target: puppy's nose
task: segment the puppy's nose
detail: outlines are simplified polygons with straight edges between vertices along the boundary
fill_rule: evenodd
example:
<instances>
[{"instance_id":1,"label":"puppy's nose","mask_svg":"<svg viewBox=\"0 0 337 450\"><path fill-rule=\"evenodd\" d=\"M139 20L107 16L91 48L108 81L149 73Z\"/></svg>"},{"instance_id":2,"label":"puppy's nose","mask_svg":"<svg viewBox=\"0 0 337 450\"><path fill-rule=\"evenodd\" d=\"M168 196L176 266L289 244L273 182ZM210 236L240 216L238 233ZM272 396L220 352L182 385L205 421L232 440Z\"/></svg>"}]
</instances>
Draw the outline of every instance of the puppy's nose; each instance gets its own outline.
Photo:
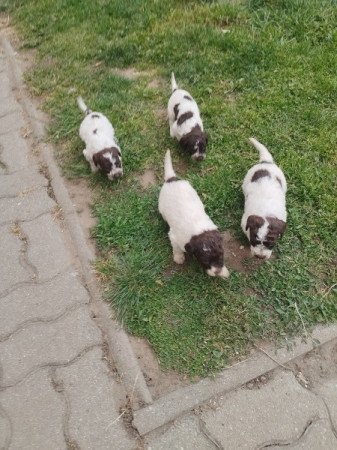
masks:
<instances>
[{"instance_id":1,"label":"puppy's nose","mask_svg":"<svg viewBox=\"0 0 337 450\"><path fill-rule=\"evenodd\" d=\"M205 155L203 154L198 154L194 156L193 155L193 159L197 161L203 161L201 160L205 159Z\"/></svg>"},{"instance_id":2,"label":"puppy's nose","mask_svg":"<svg viewBox=\"0 0 337 450\"><path fill-rule=\"evenodd\" d=\"M114 178L120 178L123 174L123 172L118 172L114 174Z\"/></svg>"},{"instance_id":3,"label":"puppy's nose","mask_svg":"<svg viewBox=\"0 0 337 450\"><path fill-rule=\"evenodd\" d=\"M266 259L266 256L265 255L255 254L254 256L260 259Z\"/></svg>"}]
</instances>

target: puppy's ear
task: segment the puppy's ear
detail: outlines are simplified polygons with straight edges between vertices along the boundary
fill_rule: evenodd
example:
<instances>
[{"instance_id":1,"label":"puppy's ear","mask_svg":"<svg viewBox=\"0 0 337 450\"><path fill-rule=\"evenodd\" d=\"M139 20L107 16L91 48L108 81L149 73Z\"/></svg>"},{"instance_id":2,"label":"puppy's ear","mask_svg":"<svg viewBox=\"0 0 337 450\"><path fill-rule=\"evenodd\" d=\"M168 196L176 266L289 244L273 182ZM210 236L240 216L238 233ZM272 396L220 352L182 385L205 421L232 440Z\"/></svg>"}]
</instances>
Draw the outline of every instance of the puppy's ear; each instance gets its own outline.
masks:
<instances>
[{"instance_id":1,"label":"puppy's ear","mask_svg":"<svg viewBox=\"0 0 337 450\"><path fill-rule=\"evenodd\" d=\"M271 217L267 217L268 223L269 221L269 226L270 232L271 234L275 234L277 237L281 237L283 235L286 228L286 222L283 221L279 219Z\"/></svg>"},{"instance_id":2,"label":"puppy's ear","mask_svg":"<svg viewBox=\"0 0 337 450\"><path fill-rule=\"evenodd\" d=\"M252 229L257 229L261 227L264 223L264 219L260 216L254 215L250 215L247 220L246 227L246 232L249 228Z\"/></svg>"},{"instance_id":3,"label":"puppy's ear","mask_svg":"<svg viewBox=\"0 0 337 450\"><path fill-rule=\"evenodd\" d=\"M193 246L189 243L188 242L185 246L185 249L187 253L191 254L193 250L192 247Z\"/></svg>"}]
</instances>

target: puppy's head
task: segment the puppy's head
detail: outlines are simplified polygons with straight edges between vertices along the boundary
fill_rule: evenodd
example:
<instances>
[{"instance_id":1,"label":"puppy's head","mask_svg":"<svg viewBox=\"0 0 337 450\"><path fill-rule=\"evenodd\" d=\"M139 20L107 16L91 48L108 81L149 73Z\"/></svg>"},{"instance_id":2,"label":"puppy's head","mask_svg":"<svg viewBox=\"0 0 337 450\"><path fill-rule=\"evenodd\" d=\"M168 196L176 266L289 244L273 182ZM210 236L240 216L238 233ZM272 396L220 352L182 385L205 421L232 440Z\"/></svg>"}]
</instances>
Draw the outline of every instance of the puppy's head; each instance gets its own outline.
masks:
<instances>
[{"instance_id":1,"label":"puppy's head","mask_svg":"<svg viewBox=\"0 0 337 450\"><path fill-rule=\"evenodd\" d=\"M206 133L202 131L200 126L196 125L192 130L181 138L179 142L182 147L186 151L190 154L192 159L199 161L205 159L206 155L206 148L208 141L208 137Z\"/></svg>"},{"instance_id":2,"label":"puppy's head","mask_svg":"<svg viewBox=\"0 0 337 450\"><path fill-rule=\"evenodd\" d=\"M218 230L213 230L209 231L205 231L199 235L193 236L189 242L185 246L186 252L194 256L207 272L209 275L213 276L228 277L229 273L227 269L224 265L224 257L222 236Z\"/></svg>"},{"instance_id":3,"label":"puppy's head","mask_svg":"<svg viewBox=\"0 0 337 450\"><path fill-rule=\"evenodd\" d=\"M246 226L246 230L249 230L249 238L251 246L251 252L253 256L265 259L269 259L272 253L272 251L277 241L284 233L286 227L286 223L279 219L267 216L265 220L262 216L250 215L247 220Z\"/></svg>"},{"instance_id":4,"label":"puppy's head","mask_svg":"<svg viewBox=\"0 0 337 450\"><path fill-rule=\"evenodd\" d=\"M116 179L122 176L123 174L122 162L121 153L119 149L115 147L110 147L112 148L107 148L102 150L98 152L93 155L93 161L96 167L97 167L111 180Z\"/></svg>"}]
</instances>

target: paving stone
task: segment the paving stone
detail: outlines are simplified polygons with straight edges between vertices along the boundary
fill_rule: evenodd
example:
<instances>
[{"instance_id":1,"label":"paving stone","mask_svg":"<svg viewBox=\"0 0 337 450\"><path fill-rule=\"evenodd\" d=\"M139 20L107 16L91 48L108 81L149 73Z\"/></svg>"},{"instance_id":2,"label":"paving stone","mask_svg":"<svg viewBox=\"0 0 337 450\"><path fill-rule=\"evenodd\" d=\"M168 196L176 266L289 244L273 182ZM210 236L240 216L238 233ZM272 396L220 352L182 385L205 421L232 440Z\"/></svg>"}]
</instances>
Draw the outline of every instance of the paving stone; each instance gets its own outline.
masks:
<instances>
[{"instance_id":1,"label":"paving stone","mask_svg":"<svg viewBox=\"0 0 337 450\"><path fill-rule=\"evenodd\" d=\"M0 300L0 339L17 329L21 324L30 320L50 320L58 316L72 306L90 302L87 292L81 284L74 270L58 276L54 279L46 283L30 285L25 285L12 292Z\"/></svg>"},{"instance_id":2,"label":"paving stone","mask_svg":"<svg viewBox=\"0 0 337 450\"><path fill-rule=\"evenodd\" d=\"M22 242L10 230L10 226L2 226L0 229L0 259L2 262L0 265L0 281L1 279L0 291L3 292L17 283L31 280L30 274L20 263L20 258L22 246Z\"/></svg>"},{"instance_id":3,"label":"paving stone","mask_svg":"<svg viewBox=\"0 0 337 450\"><path fill-rule=\"evenodd\" d=\"M11 426L10 421L5 412L1 407L1 402L0 404L0 449L7 449L10 441L11 430ZM1 395L0 397L0 402L1 400Z\"/></svg>"},{"instance_id":4,"label":"paving stone","mask_svg":"<svg viewBox=\"0 0 337 450\"><path fill-rule=\"evenodd\" d=\"M66 364L72 360L82 351L91 346L101 344L102 337L100 332L90 317L87 307L82 307L73 311L66 316L54 322L45 323L41 322L32 324L12 335L6 340L0 343L0 349L2 372L1 385L8 386L13 384L20 380L36 368L48 365Z\"/></svg>"},{"instance_id":5,"label":"paving stone","mask_svg":"<svg viewBox=\"0 0 337 450\"><path fill-rule=\"evenodd\" d=\"M0 73L0 87L1 85L0 94L0 100L2 101L6 98L10 96L12 96L12 88L10 84L10 81L6 72L4 71ZM1 70L2 68L6 69L7 68L6 63L6 61L2 60L1 61Z\"/></svg>"},{"instance_id":6,"label":"paving stone","mask_svg":"<svg viewBox=\"0 0 337 450\"><path fill-rule=\"evenodd\" d=\"M322 419L324 420L319 420L312 423L301 438L296 440L294 443L287 443L283 445L279 445L282 444L268 446L268 450L280 450L281 447L294 450L336 450L337 446L337 440L330 427L330 422L326 419Z\"/></svg>"},{"instance_id":7,"label":"paving stone","mask_svg":"<svg viewBox=\"0 0 337 450\"><path fill-rule=\"evenodd\" d=\"M58 222L50 214L46 214L34 220L27 222L21 224L21 228L28 239L28 248L27 253L29 261L36 267L40 280L48 279L65 270L72 262L72 258L65 244L64 237ZM43 234L40 233L43 229Z\"/></svg>"},{"instance_id":8,"label":"paving stone","mask_svg":"<svg viewBox=\"0 0 337 450\"><path fill-rule=\"evenodd\" d=\"M315 388L315 392L324 399L329 409L332 421L337 432L337 378L329 380L324 383L320 386Z\"/></svg>"},{"instance_id":9,"label":"paving stone","mask_svg":"<svg viewBox=\"0 0 337 450\"><path fill-rule=\"evenodd\" d=\"M11 132L20 130L21 128L25 127L25 123L22 116L23 115L18 112L12 112L0 117L0 135L4 135Z\"/></svg>"},{"instance_id":10,"label":"paving stone","mask_svg":"<svg viewBox=\"0 0 337 450\"><path fill-rule=\"evenodd\" d=\"M12 429L11 441L8 450L33 450L57 450L68 449L63 434L63 415L64 415L62 398L54 389L48 376L48 370L41 370L29 376L21 383L13 387L0 392L0 403L5 411L11 419Z\"/></svg>"},{"instance_id":11,"label":"paving stone","mask_svg":"<svg viewBox=\"0 0 337 450\"><path fill-rule=\"evenodd\" d=\"M39 187L46 187L48 184L48 180L43 176L39 173L37 167L30 167L22 170L18 173L4 175L0 177L0 197L13 196L17 196L22 197L33 190Z\"/></svg>"},{"instance_id":12,"label":"paving stone","mask_svg":"<svg viewBox=\"0 0 337 450\"><path fill-rule=\"evenodd\" d=\"M3 98L2 97L1 104L1 112L0 119L7 114L14 112L22 113L19 105L15 99L14 96L10 95Z\"/></svg>"},{"instance_id":13,"label":"paving stone","mask_svg":"<svg viewBox=\"0 0 337 450\"><path fill-rule=\"evenodd\" d=\"M191 415L175 421L173 425L166 431L164 433L156 431L150 434L152 435L146 438L146 444L145 449L150 450L213 450L217 448L201 431L199 425L198 420L195 416Z\"/></svg>"},{"instance_id":14,"label":"paving stone","mask_svg":"<svg viewBox=\"0 0 337 450\"><path fill-rule=\"evenodd\" d=\"M0 199L0 206L1 216L0 220L2 224L17 221L24 221L33 219L39 215L52 210L55 206L55 203L48 195L45 188L42 188L29 192L14 198L4 198Z\"/></svg>"},{"instance_id":15,"label":"paving stone","mask_svg":"<svg viewBox=\"0 0 337 450\"><path fill-rule=\"evenodd\" d=\"M57 385L62 386L68 400L70 413L68 423L69 435L78 445L81 450L92 449L99 450L116 448L126 450L136 448L136 440L129 437L124 427L122 418L118 418L120 414L119 407L126 403L121 386L110 376L107 365L102 359L102 349L95 348L84 355L76 362L66 367L58 368L56 372Z\"/></svg>"},{"instance_id":16,"label":"paving stone","mask_svg":"<svg viewBox=\"0 0 337 450\"><path fill-rule=\"evenodd\" d=\"M281 372L259 389L252 389L242 388L226 395L216 403L215 410L204 408L201 416L205 423L208 432L219 441L225 450L261 448L265 443L281 441L292 441L301 435L310 419L317 418L327 418L327 413L322 401L313 394L301 387L291 372Z\"/></svg>"},{"instance_id":17,"label":"paving stone","mask_svg":"<svg viewBox=\"0 0 337 450\"><path fill-rule=\"evenodd\" d=\"M29 166L34 163L32 156L30 153L27 141L20 136L20 131L13 131L12 133L8 133L4 135L0 135L0 159L5 166L9 172L13 172Z\"/></svg>"}]
</instances>

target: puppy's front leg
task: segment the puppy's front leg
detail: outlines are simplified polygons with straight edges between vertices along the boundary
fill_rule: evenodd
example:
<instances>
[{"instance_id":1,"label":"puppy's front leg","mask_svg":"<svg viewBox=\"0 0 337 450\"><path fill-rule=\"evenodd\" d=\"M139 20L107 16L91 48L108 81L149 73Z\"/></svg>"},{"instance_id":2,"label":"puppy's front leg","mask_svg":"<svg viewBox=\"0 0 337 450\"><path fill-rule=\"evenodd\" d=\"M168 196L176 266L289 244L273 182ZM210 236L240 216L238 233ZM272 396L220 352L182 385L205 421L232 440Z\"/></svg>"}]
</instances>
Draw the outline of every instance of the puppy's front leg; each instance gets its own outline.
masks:
<instances>
[{"instance_id":1,"label":"puppy's front leg","mask_svg":"<svg viewBox=\"0 0 337 450\"><path fill-rule=\"evenodd\" d=\"M170 134L171 138L176 138L177 132L176 128L177 128L176 122L173 122L171 126L170 124Z\"/></svg>"},{"instance_id":2,"label":"puppy's front leg","mask_svg":"<svg viewBox=\"0 0 337 450\"><path fill-rule=\"evenodd\" d=\"M177 244L170 230L168 234L169 236L172 247L173 253L173 259L175 263L179 264L183 264L185 260L185 255L184 253Z\"/></svg>"}]
</instances>

